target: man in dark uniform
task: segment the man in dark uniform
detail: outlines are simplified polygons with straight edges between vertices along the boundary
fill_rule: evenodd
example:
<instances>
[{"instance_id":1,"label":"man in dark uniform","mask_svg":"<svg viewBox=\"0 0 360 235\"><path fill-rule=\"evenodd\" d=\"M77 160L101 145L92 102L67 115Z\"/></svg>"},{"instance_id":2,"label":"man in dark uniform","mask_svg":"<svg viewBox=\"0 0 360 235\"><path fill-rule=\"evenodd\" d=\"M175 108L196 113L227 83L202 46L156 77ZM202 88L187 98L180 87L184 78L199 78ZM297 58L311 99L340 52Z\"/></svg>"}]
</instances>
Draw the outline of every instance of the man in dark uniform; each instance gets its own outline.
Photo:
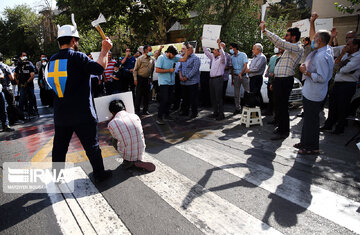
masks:
<instances>
[{"instance_id":1,"label":"man in dark uniform","mask_svg":"<svg viewBox=\"0 0 360 235\"><path fill-rule=\"evenodd\" d=\"M90 74L97 75L101 75L107 66L108 58L108 53L112 46L111 40L107 38L102 41L102 47L99 58L96 62L87 57L84 53L78 52L79 36L74 20L72 25L64 25L58 29L58 42L60 47L60 51L51 57L48 68L47 81L56 94L54 100L54 112L55 134L53 143L52 158L52 162L64 162L68 148L73 132L75 132L85 150L93 169L93 175L96 182L102 181L112 176L111 170L105 172L97 134L97 119L92 98L90 84Z\"/></svg>"},{"instance_id":2,"label":"man in dark uniform","mask_svg":"<svg viewBox=\"0 0 360 235\"><path fill-rule=\"evenodd\" d=\"M24 112L24 105L26 108L26 110L29 116L34 115L38 115L36 100L34 93L34 85L33 81L35 76L35 69L32 63L28 61L26 52L22 52L17 66L15 70L14 76L17 82L19 89L20 93L19 108L21 112Z\"/></svg>"},{"instance_id":3,"label":"man in dark uniform","mask_svg":"<svg viewBox=\"0 0 360 235\"><path fill-rule=\"evenodd\" d=\"M123 74L126 79L128 83L128 85L133 94L133 98L135 99L135 89L133 73L134 67L135 67L136 59L135 57L131 55L131 51L130 48L127 48L125 57L122 58L121 61L122 66L123 70Z\"/></svg>"}]
</instances>

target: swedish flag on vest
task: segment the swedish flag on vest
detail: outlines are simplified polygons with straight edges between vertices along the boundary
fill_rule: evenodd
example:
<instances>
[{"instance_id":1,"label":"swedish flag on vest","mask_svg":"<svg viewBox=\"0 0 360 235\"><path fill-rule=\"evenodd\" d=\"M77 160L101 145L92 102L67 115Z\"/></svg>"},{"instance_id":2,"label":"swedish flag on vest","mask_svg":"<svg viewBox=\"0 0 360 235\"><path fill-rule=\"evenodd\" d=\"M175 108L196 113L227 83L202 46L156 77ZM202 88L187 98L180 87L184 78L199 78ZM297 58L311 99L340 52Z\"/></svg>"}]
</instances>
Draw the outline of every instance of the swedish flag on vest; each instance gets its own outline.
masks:
<instances>
[{"instance_id":1,"label":"swedish flag on vest","mask_svg":"<svg viewBox=\"0 0 360 235\"><path fill-rule=\"evenodd\" d=\"M64 97L66 81L67 81L67 64L68 60L66 59L56 59L58 60L50 61L49 65L49 69L47 79L47 81L50 86L55 92L59 98L63 98Z\"/></svg>"}]
</instances>

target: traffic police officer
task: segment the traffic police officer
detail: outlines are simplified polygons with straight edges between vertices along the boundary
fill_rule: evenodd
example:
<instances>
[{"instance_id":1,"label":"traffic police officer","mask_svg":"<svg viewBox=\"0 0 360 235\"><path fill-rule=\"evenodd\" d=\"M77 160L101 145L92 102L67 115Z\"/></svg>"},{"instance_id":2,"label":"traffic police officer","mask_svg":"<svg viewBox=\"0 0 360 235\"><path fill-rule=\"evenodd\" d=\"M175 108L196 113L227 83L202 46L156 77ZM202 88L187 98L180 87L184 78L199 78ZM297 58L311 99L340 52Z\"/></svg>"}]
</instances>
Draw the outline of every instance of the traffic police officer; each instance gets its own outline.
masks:
<instances>
[{"instance_id":1,"label":"traffic police officer","mask_svg":"<svg viewBox=\"0 0 360 235\"><path fill-rule=\"evenodd\" d=\"M75 132L85 150L93 169L93 175L96 182L99 182L111 177L111 171L105 171L98 140L97 129L97 117L95 111L91 93L90 78L90 74L101 75L107 66L108 58L108 53L112 46L111 40L107 38L102 41L102 48L99 58L96 62L87 57L84 53L78 52L79 40L80 39L74 19L72 14L72 21L73 25L68 25L58 26L58 41L60 48L59 52L51 57L48 68L47 81L50 86L55 92L54 105L54 114L55 134L53 143L52 158L52 162L64 162L68 148L73 132Z\"/></svg>"}]
</instances>

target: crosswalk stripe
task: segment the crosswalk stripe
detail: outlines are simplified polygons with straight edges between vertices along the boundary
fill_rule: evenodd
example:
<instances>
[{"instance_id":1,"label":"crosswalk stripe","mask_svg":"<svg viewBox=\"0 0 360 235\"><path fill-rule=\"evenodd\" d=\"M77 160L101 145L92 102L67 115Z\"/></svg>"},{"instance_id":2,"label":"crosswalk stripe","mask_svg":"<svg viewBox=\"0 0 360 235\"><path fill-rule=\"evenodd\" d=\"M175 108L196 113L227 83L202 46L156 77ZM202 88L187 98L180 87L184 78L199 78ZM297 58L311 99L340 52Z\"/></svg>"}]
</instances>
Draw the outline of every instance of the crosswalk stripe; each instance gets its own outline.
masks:
<instances>
[{"instance_id":1,"label":"crosswalk stripe","mask_svg":"<svg viewBox=\"0 0 360 235\"><path fill-rule=\"evenodd\" d=\"M360 207L360 203L319 187L275 171L263 166L247 160L241 155L236 155L222 151L210 144L204 146L204 142L199 143L195 141L189 141L185 144L181 144L174 146L177 148L214 166L222 169L238 177L243 178L247 181L296 204L307 209L356 233L360 233L360 214L355 211ZM308 191L311 196L310 198L303 194Z\"/></svg>"},{"instance_id":2,"label":"crosswalk stripe","mask_svg":"<svg viewBox=\"0 0 360 235\"><path fill-rule=\"evenodd\" d=\"M61 229L64 234L130 234L129 230L128 230L118 216L88 177L81 167L76 167L72 169L71 176L74 181L74 192L70 194L69 193L57 194L49 194L51 200L53 204L53 209ZM62 188L59 189L63 192Z\"/></svg>"},{"instance_id":3,"label":"crosswalk stripe","mask_svg":"<svg viewBox=\"0 0 360 235\"><path fill-rule=\"evenodd\" d=\"M281 234L280 232L266 224L222 198L206 189L149 155L145 153L144 160L153 162L156 166L156 171L150 174L145 174L137 176L145 185L154 191L172 207L203 232L209 234Z\"/></svg>"}]
</instances>

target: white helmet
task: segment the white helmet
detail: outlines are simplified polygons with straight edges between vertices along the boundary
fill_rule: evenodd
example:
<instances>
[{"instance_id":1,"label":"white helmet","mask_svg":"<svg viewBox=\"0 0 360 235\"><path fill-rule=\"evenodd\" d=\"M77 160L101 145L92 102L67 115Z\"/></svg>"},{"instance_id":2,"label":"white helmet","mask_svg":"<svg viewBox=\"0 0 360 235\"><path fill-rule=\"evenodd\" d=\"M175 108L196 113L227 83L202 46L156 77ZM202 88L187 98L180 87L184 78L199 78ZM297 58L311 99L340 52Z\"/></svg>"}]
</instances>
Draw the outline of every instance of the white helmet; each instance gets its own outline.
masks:
<instances>
[{"instance_id":1,"label":"white helmet","mask_svg":"<svg viewBox=\"0 0 360 235\"><path fill-rule=\"evenodd\" d=\"M74 19L74 14L71 14L72 24L74 25L64 25L60 27L61 26L57 25L58 29L58 36L57 38L69 36L72 37L80 38L77 30L77 26Z\"/></svg>"}]
</instances>

